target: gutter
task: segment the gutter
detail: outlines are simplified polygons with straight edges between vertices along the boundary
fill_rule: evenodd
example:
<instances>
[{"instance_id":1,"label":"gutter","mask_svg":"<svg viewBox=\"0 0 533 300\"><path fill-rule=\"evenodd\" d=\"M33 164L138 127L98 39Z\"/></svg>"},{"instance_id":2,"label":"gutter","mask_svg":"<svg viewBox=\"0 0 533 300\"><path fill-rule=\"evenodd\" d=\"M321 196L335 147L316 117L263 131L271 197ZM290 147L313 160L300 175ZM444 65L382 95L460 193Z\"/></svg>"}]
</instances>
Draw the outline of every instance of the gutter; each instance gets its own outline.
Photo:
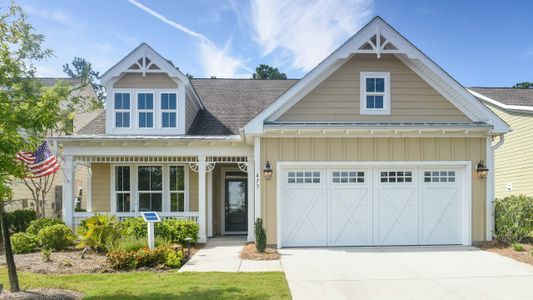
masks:
<instances>
[{"instance_id":1,"label":"gutter","mask_svg":"<svg viewBox=\"0 0 533 300\"><path fill-rule=\"evenodd\" d=\"M240 142L244 139L240 135L218 136L141 136L133 135L129 136L123 135L118 136L116 135L73 135L69 136L55 136L47 138L52 141L62 142L75 141L94 141L98 142L109 141L221 141L236 142Z\"/></svg>"}]
</instances>

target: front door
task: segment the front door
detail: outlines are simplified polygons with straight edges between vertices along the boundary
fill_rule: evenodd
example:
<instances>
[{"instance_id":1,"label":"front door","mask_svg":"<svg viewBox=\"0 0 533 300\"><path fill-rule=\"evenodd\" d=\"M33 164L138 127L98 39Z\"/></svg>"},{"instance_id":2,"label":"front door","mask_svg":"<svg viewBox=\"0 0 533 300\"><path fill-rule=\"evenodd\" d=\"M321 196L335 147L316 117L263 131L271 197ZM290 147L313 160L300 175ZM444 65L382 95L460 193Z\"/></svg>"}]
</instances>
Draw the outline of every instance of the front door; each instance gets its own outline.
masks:
<instances>
[{"instance_id":1,"label":"front door","mask_svg":"<svg viewBox=\"0 0 533 300\"><path fill-rule=\"evenodd\" d=\"M247 179L225 179L225 230L227 233L236 232L234 233L240 232L244 233L247 232Z\"/></svg>"}]
</instances>

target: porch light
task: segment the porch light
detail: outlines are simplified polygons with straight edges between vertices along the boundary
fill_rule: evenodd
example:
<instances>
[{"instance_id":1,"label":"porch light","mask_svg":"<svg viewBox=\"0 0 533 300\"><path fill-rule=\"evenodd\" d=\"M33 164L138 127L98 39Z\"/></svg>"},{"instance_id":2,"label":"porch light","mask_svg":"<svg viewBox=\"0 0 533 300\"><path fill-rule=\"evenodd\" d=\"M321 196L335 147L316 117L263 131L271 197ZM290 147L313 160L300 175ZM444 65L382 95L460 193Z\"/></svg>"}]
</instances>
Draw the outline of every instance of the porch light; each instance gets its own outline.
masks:
<instances>
[{"instance_id":1,"label":"porch light","mask_svg":"<svg viewBox=\"0 0 533 300\"><path fill-rule=\"evenodd\" d=\"M267 159L264 170L263 169L265 179L268 180L270 180L272 176L273 171L271 165L269 161Z\"/></svg>"},{"instance_id":2,"label":"porch light","mask_svg":"<svg viewBox=\"0 0 533 300\"><path fill-rule=\"evenodd\" d=\"M476 172L479 179L485 179L489 170L485 165L485 163L482 159L477 165Z\"/></svg>"}]
</instances>

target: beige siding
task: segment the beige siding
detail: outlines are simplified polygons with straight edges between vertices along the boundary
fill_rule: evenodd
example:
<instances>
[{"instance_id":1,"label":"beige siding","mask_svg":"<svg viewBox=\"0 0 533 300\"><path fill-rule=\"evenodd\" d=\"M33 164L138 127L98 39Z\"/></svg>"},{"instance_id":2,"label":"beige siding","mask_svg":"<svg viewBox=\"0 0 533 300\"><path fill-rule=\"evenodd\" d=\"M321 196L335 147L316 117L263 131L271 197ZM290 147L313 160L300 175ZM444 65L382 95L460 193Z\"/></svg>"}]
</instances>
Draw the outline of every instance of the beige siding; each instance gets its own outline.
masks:
<instances>
[{"instance_id":1,"label":"beige siding","mask_svg":"<svg viewBox=\"0 0 533 300\"><path fill-rule=\"evenodd\" d=\"M198 173L195 172L189 169L189 210L194 212L198 212L199 210L199 203L198 182Z\"/></svg>"},{"instance_id":2,"label":"beige siding","mask_svg":"<svg viewBox=\"0 0 533 300\"><path fill-rule=\"evenodd\" d=\"M161 73L149 73L144 76L139 73L127 73L121 77L118 81L114 83L113 87L116 88L164 88L173 89L177 88L177 83L171 79L168 75Z\"/></svg>"},{"instance_id":3,"label":"beige siding","mask_svg":"<svg viewBox=\"0 0 533 300\"><path fill-rule=\"evenodd\" d=\"M92 204L94 212L109 212L111 208L110 209L111 197L111 177L110 179L111 172L109 164L93 163L92 166Z\"/></svg>"},{"instance_id":4,"label":"beige siding","mask_svg":"<svg viewBox=\"0 0 533 300\"><path fill-rule=\"evenodd\" d=\"M379 60L375 55L361 55L356 55L343 65L278 119L282 121L408 121L470 121L466 116L397 58L393 55L382 55ZM360 115L360 72L390 72L391 80L391 115L386 116L368 115Z\"/></svg>"},{"instance_id":5,"label":"beige siding","mask_svg":"<svg viewBox=\"0 0 533 300\"><path fill-rule=\"evenodd\" d=\"M264 138L261 143L261 157L263 166L269 160L274 170L278 161L403 161L448 160L471 161L473 166L480 160L485 158L485 139L481 138ZM485 202L486 197L485 180L478 180L472 172L472 232L474 241L484 240L485 234ZM276 244L276 171L270 181L262 180L262 214L267 230L267 239L269 244Z\"/></svg>"},{"instance_id":6,"label":"beige siding","mask_svg":"<svg viewBox=\"0 0 533 300\"><path fill-rule=\"evenodd\" d=\"M505 142L495 153L495 196L499 198L511 195L525 194L526 195L533 195L533 123L533 114L506 111L495 106L488 104L491 109L510 125L512 131L505 135ZM512 183L512 191L507 191L506 187L507 183Z\"/></svg>"}]
</instances>

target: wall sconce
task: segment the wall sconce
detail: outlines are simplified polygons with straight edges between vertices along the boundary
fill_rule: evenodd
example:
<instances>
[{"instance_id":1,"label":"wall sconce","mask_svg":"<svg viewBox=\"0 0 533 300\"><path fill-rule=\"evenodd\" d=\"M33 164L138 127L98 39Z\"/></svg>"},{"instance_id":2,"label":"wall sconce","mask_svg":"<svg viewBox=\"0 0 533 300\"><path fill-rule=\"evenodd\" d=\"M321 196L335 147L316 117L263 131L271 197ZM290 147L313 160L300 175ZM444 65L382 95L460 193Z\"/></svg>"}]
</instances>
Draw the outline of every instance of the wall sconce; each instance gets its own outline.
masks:
<instances>
[{"instance_id":1,"label":"wall sconce","mask_svg":"<svg viewBox=\"0 0 533 300\"><path fill-rule=\"evenodd\" d=\"M264 176L266 180L270 180L272 176L273 171L271 165L269 161L267 159L267 161L264 168L263 173L264 171Z\"/></svg>"},{"instance_id":2,"label":"wall sconce","mask_svg":"<svg viewBox=\"0 0 533 300\"><path fill-rule=\"evenodd\" d=\"M476 172L479 179L485 179L489 170L485 165L485 163L482 159L477 165Z\"/></svg>"}]
</instances>

